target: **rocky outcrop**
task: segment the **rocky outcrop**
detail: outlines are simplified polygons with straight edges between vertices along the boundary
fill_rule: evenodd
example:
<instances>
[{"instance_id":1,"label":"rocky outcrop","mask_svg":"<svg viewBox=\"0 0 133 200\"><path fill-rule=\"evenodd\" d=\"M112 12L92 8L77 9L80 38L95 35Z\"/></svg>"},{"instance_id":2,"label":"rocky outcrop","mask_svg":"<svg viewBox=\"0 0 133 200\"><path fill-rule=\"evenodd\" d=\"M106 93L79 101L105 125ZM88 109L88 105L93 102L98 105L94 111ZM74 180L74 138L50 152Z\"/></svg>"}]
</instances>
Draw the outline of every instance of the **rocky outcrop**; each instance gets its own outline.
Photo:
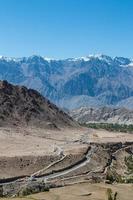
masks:
<instances>
[{"instance_id":1,"label":"rocky outcrop","mask_svg":"<svg viewBox=\"0 0 133 200\"><path fill-rule=\"evenodd\" d=\"M82 108L75 110L73 110L69 112L70 116L74 118L77 121L81 123L112 123L125 124L130 125L128 124L133 124L133 110L129 110L124 108L113 108L109 107L93 108L82 107Z\"/></svg>"}]
</instances>

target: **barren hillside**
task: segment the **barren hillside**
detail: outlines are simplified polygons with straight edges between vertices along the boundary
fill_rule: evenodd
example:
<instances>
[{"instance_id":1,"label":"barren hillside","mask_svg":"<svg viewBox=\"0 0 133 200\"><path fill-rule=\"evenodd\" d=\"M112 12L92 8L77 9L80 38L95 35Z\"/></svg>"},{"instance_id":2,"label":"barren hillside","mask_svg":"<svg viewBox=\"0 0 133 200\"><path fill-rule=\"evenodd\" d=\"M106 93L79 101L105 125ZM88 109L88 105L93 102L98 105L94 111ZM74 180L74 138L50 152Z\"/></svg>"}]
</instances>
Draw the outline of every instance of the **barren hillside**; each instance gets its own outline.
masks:
<instances>
[{"instance_id":1,"label":"barren hillside","mask_svg":"<svg viewBox=\"0 0 133 200\"><path fill-rule=\"evenodd\" d=\"M77 121L81 123L89 123L93 122L98 123L112 123L125 124L130 125L128 124L133 124L133 110L129 110L125 108L119 108L103 107L99 108L89 107L81 107L81 108L73 110L69 112L70 116L71 116Z\"/></svg>"},{"instance_id":2,"label":"barren hillside","mask_svg":"<svg viewBox=\"0 0 133 200\"><path fill-rule=\"evenodd\" d=\"M14 86L6 81L0 81L0 126L13 125L26 125L24 126L30 125L39 127L54 128L65 126L73 126L76 124L66 113L59 109L47 99L45 98L36 91L32 89L27 89L26 87Z\"/></svg>"}]
</instances>

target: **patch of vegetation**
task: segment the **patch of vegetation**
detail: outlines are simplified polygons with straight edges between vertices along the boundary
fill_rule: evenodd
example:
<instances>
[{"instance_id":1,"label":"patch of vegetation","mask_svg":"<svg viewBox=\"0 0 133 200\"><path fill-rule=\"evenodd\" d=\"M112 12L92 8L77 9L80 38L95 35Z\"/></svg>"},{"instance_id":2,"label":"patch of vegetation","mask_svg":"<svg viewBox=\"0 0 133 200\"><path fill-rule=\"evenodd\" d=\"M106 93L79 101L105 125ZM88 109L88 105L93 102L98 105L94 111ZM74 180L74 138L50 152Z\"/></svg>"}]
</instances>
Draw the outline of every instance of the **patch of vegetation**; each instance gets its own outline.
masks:
<instances>
[{"instance_id":1,"label":"patch of vegetation","mask_svg":"<svg viewBox=\"0 0 133 200\"><path fill-rule=\"evenodd\" d=\"M108 173L107 172L106 179L107 180L108 180L111 185L115 180L113 175Z\"/></svg>"},{"instance_id":2,"label":"patch of vegetation","mask_svg":"<svg viewBox=\"0 0 133 200\"><path fill-rule=\"evenodd\" d=\"M125 183L125 181L123 177L115 172L116 171L110 171L112 170L108 171L106 176L106 180L108 180L111 185L113 182L121 183Z\"/></svg>"},{"instance_id":3,"label":"patch of vegetation","mask_svg":"<svg viewBox=\"0 0 133 200\"><path fill-rule=\"evenodd\" d=\"M116 192L113 194L112 190L109 188L107 190L107 200L117 200L117 194L119 193Z\"/></svg>"},{"instance_id":4,"label":"patch of vegetation","mask_svg":"<svg viewBox=\"0 0 133 200\"><path fill-rule=\"evenodd\" d=\"M25 196L37 193L42 192L48 192L49 190L49 186L47 185L43 185L39 184L41 185L32 185L34 186L30 185L27 185L22 188L21 189L18 194L18 196L22 197Z\"/></svg>"},{"instance_id":5,"label":"patch of vegetation","mask_svg":"<svg viewBox=\"0 0 133 200\"><path fill-rule=\"evenodd\" d=\"M0 198L3 197L3 186L0 186Z\"/></svg>"},{"instance_id":6,"label":"patch of vegetation","mask_svg":"<svg viewBox=\"0 0 133 200\"><path fill-rule=\"evenodd\" d=\"M133 155L129 155L131 156L125 157L125 163L127 167L129 174L133 174Z\"/></svg>"},{"instance_id":7,"label":"patch of vegetation","mask_svg":"<svg viewBox=\"0 0 133 200\"><path fill-rule=\"evenodd\" d=\"M82 124L80 125L85 126L89 128L98 129L104 129L108 131L121 132L133 133L133 125L131 124L132 125L120 124L105 123L90 123L88 124Z\"/></svg>"},{"instance_id":8,"label":"patch of vegetation","mask_svg":"<svg viewBox=\"0 0 133 200\"><path fill-rule=\"evenodd\" d=\"M34 193L33 192L30 188L24 188L21 192L21 196L26 196Z\"/></svg>"},{"instance_id":9,"label":"patch of vegetation","mask_svg":"<svg viewBox=\"0 0 133 200\"><path fill-rule=\"evenodd\" d=\"M133 176L131 177L124 177L123 179L125 184L126 183L133 183Z\"/></svg>"}]
</instances>

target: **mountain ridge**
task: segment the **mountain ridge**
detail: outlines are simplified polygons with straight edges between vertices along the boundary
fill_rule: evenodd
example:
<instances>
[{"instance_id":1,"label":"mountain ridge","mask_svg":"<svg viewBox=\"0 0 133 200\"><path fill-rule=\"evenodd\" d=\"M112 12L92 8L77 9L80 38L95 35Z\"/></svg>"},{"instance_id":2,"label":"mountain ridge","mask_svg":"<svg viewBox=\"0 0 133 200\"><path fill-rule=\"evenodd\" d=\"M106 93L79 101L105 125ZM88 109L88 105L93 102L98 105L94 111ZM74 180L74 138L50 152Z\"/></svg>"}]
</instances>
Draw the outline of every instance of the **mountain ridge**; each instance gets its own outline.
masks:
<instances>
[{"instance_id":1,"label":"mountain ridge","mask_svg":"<svg viewBox=\"0 0 133 200\"><path fill-rule=\"evenodd\" d=\"M15 85L15 86L11 84L6 81L0 81L0 126L31 126L48 128L52 129L53 128L68 127L72 127L76 126L76 122L73 121L71 117L70 117L63 111L53 104L47 99L44 97L38 92L32 89L27 89L26 87L22 86Z\"/></svg>"},{"instance_id":2,"label":"mountain ridge","mask_svg":"<svg viewBox=\"0 0 133 200\"><path fill-rule=\"evenodd\" d=\"M120 57L112 57L104 55L92 55L84 57L77 58L61 59L50 59L35 55L30 57L16 58L0 57L0 80L6 80L14 84L21 85L34 89L38 91L44 96L48 98L55 104L60 107L68 109L75 109L86 105L91 106L117 106L122 101L126 100L130 100L133 95L133 60L128 58ZM75 99L78 99L75 104ZM126 108L129 106L125 104ZM132 104L130 106L132 109Z\"/></svg>"},{"instance_id":3,"label":"mountain ridge","mask_svg":"<svg viewBox=\"0 0 133 200\"><path fill-rule=\"evenodd\" d=\"M120 108L102 107L98 108L88 107L82 107L78 109L70 111L69 114L74 119L80 123L84 124L85 123L101 123L118 124L124 124L128 125L133 124L133 110L129 110L125 108Z\"/></svg>"}]
</instances>

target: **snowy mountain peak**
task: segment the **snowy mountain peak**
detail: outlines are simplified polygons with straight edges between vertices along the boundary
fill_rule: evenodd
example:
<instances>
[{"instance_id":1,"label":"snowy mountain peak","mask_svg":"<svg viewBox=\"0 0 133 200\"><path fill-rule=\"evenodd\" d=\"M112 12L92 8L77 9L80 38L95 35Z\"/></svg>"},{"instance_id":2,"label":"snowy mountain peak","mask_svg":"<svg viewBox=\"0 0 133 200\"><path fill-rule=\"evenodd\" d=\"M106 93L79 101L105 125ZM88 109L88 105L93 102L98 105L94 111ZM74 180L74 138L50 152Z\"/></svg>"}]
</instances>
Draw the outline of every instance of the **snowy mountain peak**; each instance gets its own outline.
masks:
<instances>
[{"instance_id":1,"label":"snowy mountain peak","mask_svg":"<svg viewBox=\"0 0 133 200\"><path fill-rule=\"evenodd\" d=\"M115 56L114 61L121 65L129 65L131 63L131 59L122 57L116 57Z\"/></svg>"},{"instance_id":2,"label":"snowy mountain peak","mask_svg":"<svg viewBox=\"0 0 133 200\"><path fill-rule=\"evenodd\" d=\"M44 60L48 61L46 62L51 62L52 59L53 61L53 59L46 57L44 57Z\"/></svg>"},{"instance_id":3,"label":"snowy mountain peak","mask_svg":"<svg viewBox=\"0 0 133 200\"><path fill-rule=\"evenodd\" d=\"M73 108L76 106L91 105L115 105L122 100L126 99L133 96L133 61L130 59L121 57L117 57L113 58L102 54L96 55L89 55L84 57L64 59L58 60L35 55L29 57L15 58L9 58L2 56L0 58L0 80L7 80L13 83L22 85L38 90L42 94L58 105L69 108L70 103Z\"/></svg>"},{"instance_id":4,"label":"snowy mountain peak","mask_svg":"<svg viewBox=\"0 0 133 200\"><path fill-rule=\"evenodd\" d=\"M21 60L21 58L9 57L4 56L0 56L0 60L1 60L8 62L12 62L10 61L17 62Z\"/></svg>"},{"instance_id":5,"label":"snowy mountain peak","mask_svg":"<svg viewBox=\"0 0 133 200\"><path fill-rule=\"evenodd\" d=\"M66 61L73 62L82 61L86 62L97 59L101 61L102 61L106 62L110 64L110 63L114 62L122 66L124 65L125 66L133 66L133 60L128 58L120 57L113 57L115 58L102 54L91 54L87 56L78 57L76 58L60 59L51 58L47 57L38 55L34 55L27 57L23 57L19 58L11 57L2 56L1 54L0 59L1 60L8 62L12 62L11 61L15 62L19 62L24 60L27 61L35 61L33 62L39 61L39 62L43 61L47 61L49 63L52 61L63 61L61 60Z\"/></svg>"}]
</instances>

